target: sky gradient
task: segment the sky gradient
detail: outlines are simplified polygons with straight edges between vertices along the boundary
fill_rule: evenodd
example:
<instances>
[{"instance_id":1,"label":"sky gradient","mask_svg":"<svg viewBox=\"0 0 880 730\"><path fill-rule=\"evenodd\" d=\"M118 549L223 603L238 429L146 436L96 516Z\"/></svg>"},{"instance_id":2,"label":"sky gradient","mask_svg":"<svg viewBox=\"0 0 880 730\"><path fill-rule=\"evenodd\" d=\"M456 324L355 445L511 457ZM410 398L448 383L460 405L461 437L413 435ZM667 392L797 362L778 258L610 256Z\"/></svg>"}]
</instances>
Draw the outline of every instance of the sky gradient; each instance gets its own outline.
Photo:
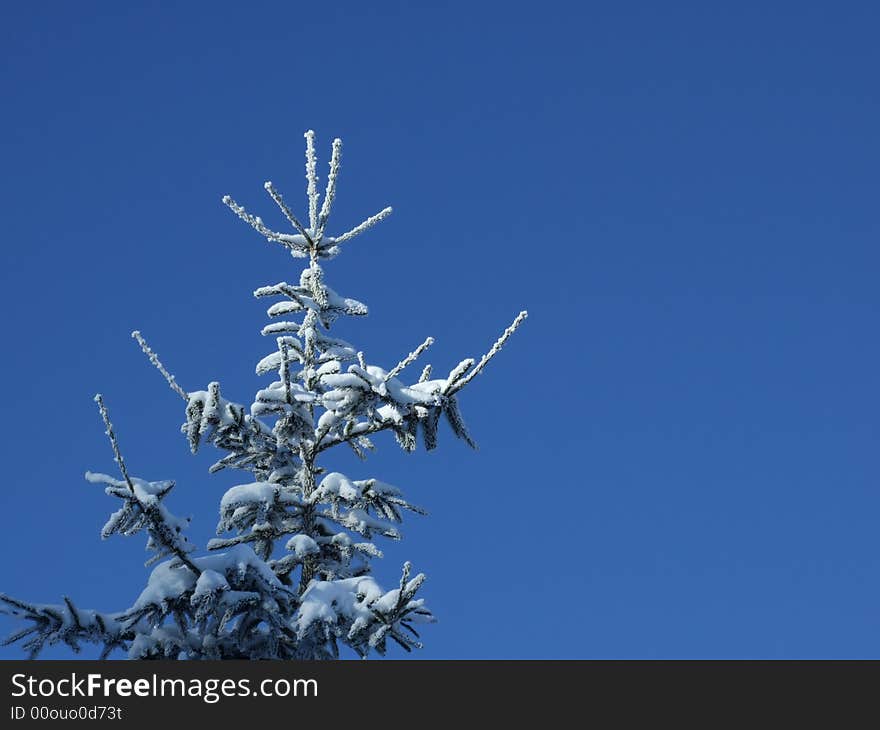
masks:
<instances>
[{"instance_id":1,"label":"sky gradient","mask_svg":"<svg viewBox=\"0 0 880 730\"><path fill-rule=\"evenodd\" d=\"M266 381L252 371L272 344L259 336L267 306L250 295L257 286L298 278L301 263L263 241L220 203L226 192L273 224L281 224L261 184L271 179L297 211L305 212L302 132L316 129L322 180L333 136L345 141L339 195L329 231L338 234L390 203L396 212L324 267L330 286L371 306L369 318L344 322L338 332L388 368L431 334L437 372L484 352L521 308L529 320L461 398L463 414L481 449L473 453L444 427L437 452L406 455L388 437L364 466L343 455L330 466L358 479L373 476L401 487L431 514L404 522L404 542L388 547L375 576L391 586L405 558L430 577L422 590L440 621L425 630L422 658L880 658L878 431L880 375L878 255L880 10L873 3L547 3L247 3L6 3L0 13L0 213L3 235L0 298L6 344L0 366L4 408L0 590L21 598L113 610L129 607L145 584L143 538L99 540L99 529L115 504L81 474L115 468L92 395L104 393L131 473L147 479L175 478L171 509L194 517L192 539L201 546L213 535L221 493L248 475L207 475L214 453L191 456L182 434L183 407L128 336L139 328L188 390L219 380L227 397L246 404Z\"/></svg>"}]
</instances>

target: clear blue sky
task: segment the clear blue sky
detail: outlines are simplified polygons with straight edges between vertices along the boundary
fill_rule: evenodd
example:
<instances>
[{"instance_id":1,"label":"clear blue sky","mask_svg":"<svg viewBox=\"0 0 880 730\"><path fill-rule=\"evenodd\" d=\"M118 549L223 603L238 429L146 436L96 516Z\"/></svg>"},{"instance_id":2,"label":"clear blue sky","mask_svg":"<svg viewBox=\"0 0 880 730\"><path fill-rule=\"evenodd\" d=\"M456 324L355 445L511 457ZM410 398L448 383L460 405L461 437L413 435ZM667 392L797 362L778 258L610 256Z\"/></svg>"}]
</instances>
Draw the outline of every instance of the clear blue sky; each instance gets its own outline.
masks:
<instances>
[{"instance_id":1,"label":"clear blue sky","mask_svg":"<svg viewBox=\"0 0 880 730\"><path fill-rule=\"evenodd\" d=\"M48 603L67 593L81 605L111 610L129 606L145 582L143 541L97 538L113 502L81 477L84 470L112 471L113 463L91 396L104 393L133 474L178 480L173 507L194 516L193 538L201 545L212 535L223 489L247 479L206 473L213 453L191 457L180 433L181 404L128 338L139 327L190 391L218 378L227 396L247 404L260 383L252 368L271 347L260 335L266 305L251 298L254 287L298 276L299 265L237 221L219 202L224 192L276 222L262 183L269 178L303 211L302 131L315 128L324 165L334 135L346 141L335 231L391 203L396 214L325 267L331 286L372 306L369 319L345 322L340 334L364 347L370 360L391 365L430 334L438 369L483 352L521 307L531 310L526 326L462 398L464 414L482 449L474 454L444 430L439 451L406 456L388 438L364 469L343 456L333 468L398 484L432 513L404 524L406 539L377 564L377 576L391 584L406 557L430 575L424 591L441 622L426 629L424 658L880 657L878 234L880 11L874 3L547 3L5 3L0 20L0 168L3 460L0 590Z\"/></svg>"}]
</instances>

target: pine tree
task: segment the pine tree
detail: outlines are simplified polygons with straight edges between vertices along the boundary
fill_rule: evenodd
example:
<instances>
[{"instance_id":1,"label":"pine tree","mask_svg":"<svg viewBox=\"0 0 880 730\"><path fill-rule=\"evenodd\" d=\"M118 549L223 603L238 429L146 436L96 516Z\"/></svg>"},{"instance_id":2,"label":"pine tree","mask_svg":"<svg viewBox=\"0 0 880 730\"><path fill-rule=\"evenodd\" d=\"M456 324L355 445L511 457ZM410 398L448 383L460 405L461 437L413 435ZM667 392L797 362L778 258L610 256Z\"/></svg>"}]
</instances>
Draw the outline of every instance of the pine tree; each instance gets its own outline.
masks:
<instances>
[{"instance_id":1,"label":"pine tree","mask_svg":"<svg viewBox=\"0 0 880 730\"><path fill-rule=\"evenodd\" d=\"M318 464L333 447L347 447L363 460L374 447L371 436L389 430L406 453L416 450L420 435L427 451L436 448L441 417L446 419L454 435L475 447L458 407L457 394L480 373L527 316L522 311L479 362L467 357L442 378L434 378L428 364L417 379L406 377L412 365L434 343L430 337L389 370L367 363L362 351L329 333L338 318L367 315L367 305L338 294L325 283L321 262L335 257L345 244L391 214L388 207L337 238L324 234L335 198L341 155L341 140L334 140L324 196L319 196L313 131L305 133L308 227L299 220L270 182L264 187L295 231L277 233L226 195L222 202L266 239L309 261L296 284L282 282L257 289L254 296L278 299L267 310L272 321L261 334L275 337L276 348L256 365L257 375L275 374L273 382L258 391L249 408L226 399L215 381L200 391L184 391L137 330L132 336L185 404L186 421L182 428L193 454L207 442L225 454L209 470L233 469L249 472L251 481L232 487L222 496L217 534L201 557L184 534L189 521L175 516L165 504L174 482L142 480L129 474L102 396L95 396L120 476L87 472L85 477L122 503L103 526L102 537L146 533L153 567L144 590L128 609L110 614L76 607L67 596L57 605L35 604L0 594L2 611L30 622L7 638L5 644L19 642L35 658L44 646L63 642L77 652L84 641L103 646L102 658L119 648L131 658L252 659L325 659L338 657L341 643L363 657L374 651L384 655L389 638L408 651L420 647L416 626L434 618L417 593L426 577L405 564L397 588L386 591L370 576L371 560L382 556L373 538L399 539L403 512L425 513L394 487L374 478L354 479Z\"/></svg>"}]
</instances>

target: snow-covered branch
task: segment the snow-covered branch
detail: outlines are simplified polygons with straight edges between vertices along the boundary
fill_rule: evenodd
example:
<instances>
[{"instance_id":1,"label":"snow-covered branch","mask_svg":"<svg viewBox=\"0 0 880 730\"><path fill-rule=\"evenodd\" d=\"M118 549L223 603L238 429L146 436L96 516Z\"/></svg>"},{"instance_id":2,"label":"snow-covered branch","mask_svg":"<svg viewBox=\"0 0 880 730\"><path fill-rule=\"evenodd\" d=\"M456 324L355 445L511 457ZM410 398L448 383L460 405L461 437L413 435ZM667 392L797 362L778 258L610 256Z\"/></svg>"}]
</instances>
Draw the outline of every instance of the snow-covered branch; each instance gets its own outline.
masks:
<instances>
[{"instance_id":1,"label":"snow-covered branch","mask_svg":"<svg viewBox=\"0 0 880 730\"><path fill-rule=\"evenodd\" d=\"M103 484L108 495L123 499L123 506L112 514L102 530L102 539L118 533L129 537L145 529L149 535L148 548L156 554L146 564L152 563L168 555L173 555L193 572L198 573L198 569L188 557L194 548L182 532L188 524L190 519L181 519L170 513L161 501L174 487L173 481L150 482L130 476L120 451L117 439L102 396L98 394L95 398L113 450L115 460L123 477L122 482L104 474L87 472L85 476L88 482Z\"/></svg>"},{"instance_id":2,"label":"snow-covered branch","mask_svg":"<svg viewBox=\"0 0 880 730\"><path fill-rule=\"evenodd\" d=\"M314 244L309 233L292 211L285 203L281 195L274 187L271 181L264 182L265 189L273 199L282 211L287 219L294 227L308 242L311 247Z\"/></svg>"},{"instance_id":3,"label":"snow-covered branch","mask_svg":"<svg viewBox=\"0 0 880 730\"><path fill-rule=\"evenodd\" d=\"M157 354L151 349L139 330L132 331L132 336L138 343L151 362L160 372L173 390L184 400L188 400L188 396L186 392L176 381L175 377L169 373L160 360Z\"/></svg>"},{"instance_id":4,"label":"snow-covered branch","mask_svg":"<svg viewBox=\"0 0 880 730\"><path fill-rule=\"evenodd\" d=\"M453 394L460 390L478 375L488 363L501 349L505 343L524 321L528 317L528 312L524 310L519 313L510 326L508 326L499 338L473 369L466 376L453 379L451 377L444 394Z\"/></svg>"},{"instance_id":5,"label":"snow-covered branch","mask_svg":"<svg viewBox=\"0 0 880 730\"><path fill-rule=\"evenodd\" d=\"M135 630L125 625L120 614L103 614L96 611L77 608L66 595L63 604L36 604L22 601L0 593L0 613L31 622L28 626L13 632L1 642L4 646L19 642L31 659L35 659L45 646L63 643L79 654L83 642L103 645L102 659L107 657L114 648L124 648L135 636Z\"/></svg>"}]
</instances>

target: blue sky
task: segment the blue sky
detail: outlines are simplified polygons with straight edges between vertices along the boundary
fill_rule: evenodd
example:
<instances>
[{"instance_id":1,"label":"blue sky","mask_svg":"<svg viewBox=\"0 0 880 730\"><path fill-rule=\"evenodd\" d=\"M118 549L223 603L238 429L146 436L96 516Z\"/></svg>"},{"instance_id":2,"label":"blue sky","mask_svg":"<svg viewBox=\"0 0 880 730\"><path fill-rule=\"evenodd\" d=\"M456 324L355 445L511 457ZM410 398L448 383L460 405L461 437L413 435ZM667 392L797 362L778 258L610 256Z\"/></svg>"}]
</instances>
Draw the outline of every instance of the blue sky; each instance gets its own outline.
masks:
<instances>
[{"instance_id":1,"label":"blue sky","mask_svg":"<svg viewBox=\"0 0 880 730\"><path fill-rule=\"evenodd\" d=\"M0 216L3 234L0 298L5 342L0 368L4 408L0 591L50 603L66 592L80 605L112 610L130 606L146 580L142 539L99 541L98 532L113 503L81 475L114 467L91 396L104 393L132 473L178 480L171 504L194 517L193 536L201 546L212 535L223 490L246 479L206 473L213 453L191 456L180 433L181 404L128 338L139 327L187 389L218 379L228 397L247 403L261 384L253 366L270 348L258 334L266 319L253 288L298 276L299 264L261 240L219 203L224 192L277 223L261 183L269 178L303 212L302 132L315 128L323 166L334 135L346 142L334 230L341 232L389 203L396 213L325 267L330 285L371 305L370 318L345 323L339 333L389 367L430 334L436 338L431 359L439 370L484 351L518 311L528 307L530 320L462 398L463 412L482 449L474 454L445 430L438 451L405 456L389 437L364 468L343 456L331 467L397 484L432 514L404 524L406 539L377 565L377 576L390 584L407 557L430 577L423 590L441 621L425 631L425 658L879 657L880 648L880 546L878 540L878 196L880 105L876 81L880 12L873 3L548 3L7 3L0 24Z\"/></svg>"}]
</instances>

